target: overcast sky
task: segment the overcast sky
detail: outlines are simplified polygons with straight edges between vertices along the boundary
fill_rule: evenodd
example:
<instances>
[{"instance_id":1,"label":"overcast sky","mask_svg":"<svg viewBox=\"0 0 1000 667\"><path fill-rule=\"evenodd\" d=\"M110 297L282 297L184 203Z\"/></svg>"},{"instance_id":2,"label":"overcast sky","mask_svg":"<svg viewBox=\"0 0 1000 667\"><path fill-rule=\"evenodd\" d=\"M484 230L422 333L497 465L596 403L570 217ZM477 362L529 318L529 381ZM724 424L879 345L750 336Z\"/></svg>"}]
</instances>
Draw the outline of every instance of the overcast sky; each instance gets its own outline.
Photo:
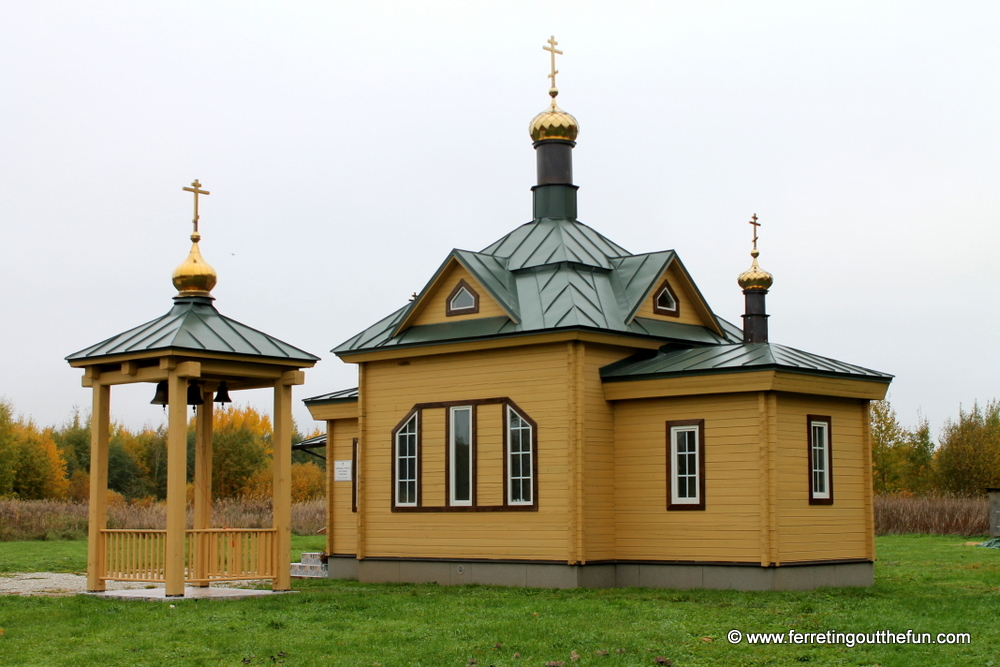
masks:
<instances>
[{"instance_id":1,"label":"overcast sky","mask_svg":"<svg viewBox=\"0 0 1000 667\"><path fill-rule=\"evenodd\" d=\"M0 261L4 305L0 323L0 393L42 425L63 423L75 405L89 411L90 394L64 356L165 313L172 304L171 272L188 254L192 201L181 189L197 177L212 194L202 202L202 255L220 273L215 305L225 314L322 357L295 399L356 385L356 370L328 350L393 311L424 285L452 247L479 250L530 218L534 157L526 125L548 102L548 55L540 48L552 33L560 43L559 101L582 125L574 158L580 220L635 253L675 248L717 315L738 323L744 304L735 277L749 266L749 216L760 216L761 265L776 276L768 301L772 341L896 375L889 394L905 425L927 416L935 433L960 407L1000 396L997 352L1000 219L1000 2L420 2L14 2L0 10L0 205L3 215ZM164 421L150 385L130 385L112 390L113 418L134 427ZM270 411L269 392L247 392L236 396ZM317 426L297 399L294 414L303 432Z\"/></svg>"}]
</instances>

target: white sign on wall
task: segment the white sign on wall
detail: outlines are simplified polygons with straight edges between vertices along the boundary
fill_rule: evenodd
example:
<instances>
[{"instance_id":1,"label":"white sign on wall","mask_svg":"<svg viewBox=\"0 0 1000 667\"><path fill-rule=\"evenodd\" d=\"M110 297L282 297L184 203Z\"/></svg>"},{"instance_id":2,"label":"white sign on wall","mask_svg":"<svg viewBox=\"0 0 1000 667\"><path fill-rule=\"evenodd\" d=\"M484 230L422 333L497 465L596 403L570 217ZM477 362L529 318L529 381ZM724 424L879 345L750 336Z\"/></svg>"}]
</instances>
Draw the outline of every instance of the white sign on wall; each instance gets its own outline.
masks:
<instances>
[{"instance_id":1,"label":"white sign on wall","mask_svg":"<svg viewBox=\"0 0 1000 667\"><path fill-rule=\"evenodd\" d=\"M352 481L352 460L336 460L334 463L334 481Z\"/></svg>"}]
</instances>

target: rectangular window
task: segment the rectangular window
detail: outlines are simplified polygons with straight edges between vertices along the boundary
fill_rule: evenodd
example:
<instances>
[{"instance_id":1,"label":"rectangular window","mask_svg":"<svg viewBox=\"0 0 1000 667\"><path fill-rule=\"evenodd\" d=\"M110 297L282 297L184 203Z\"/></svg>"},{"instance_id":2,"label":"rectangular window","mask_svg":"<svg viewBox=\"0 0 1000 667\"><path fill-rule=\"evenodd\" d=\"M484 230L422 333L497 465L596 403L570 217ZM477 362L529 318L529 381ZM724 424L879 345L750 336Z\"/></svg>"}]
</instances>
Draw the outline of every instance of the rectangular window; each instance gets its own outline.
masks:
<instances>
[{"instance_id":1,"label":"rectangular window","mask_svg":"<svg viewBox=\"0 0 1000 667\"><path fill-rule=\"evenodd\" d=\"M471 506L473 502L474 465L473 434L474 411L472 406L450 407L449 422L449 504L453 506Z\"/></svg>"},{"instance_id":2,"label":"rectangular window","mask_svg":"<svg viewBox=\"0 0 1000 667\"><path fill-rule=\"evenodd\" d=\"M831 419L827 416L808 415L807 419L808 427L809 499L810 504L833 504L831 433Z\"/></svg>"},{"instance_id":3,"label":"rectangular window","mask_svg":"<svg viewBox=\"0 0 1000 667\"><path fill-rule=\"evenodd\" d=\"M508 405L506 409L507 471L507 505L530 505L534 503L534 454L533 425Z\"/></svg>"},{"instance_id":4,"label":"rectangular window","mask_svg":"<svg viewBox=\"0 0 1000 667\"><path fill-rule=\"evenodd\" d=\"M419 412L415 412L395 433L395 470L396 474L395 495L395 505L401 507L414 507L418 505L418 418Z\"/></svg>"},{"instance_id":5,"label":"rectangular window","mask_svg":"<svg viewBox=\"0 0 1000 667\"><path fill-rule=\"evenodd\" d=\"M667 421L667 452L668 510L705 510L704 439L704 420Z\"/></svg>"}]
</instances>

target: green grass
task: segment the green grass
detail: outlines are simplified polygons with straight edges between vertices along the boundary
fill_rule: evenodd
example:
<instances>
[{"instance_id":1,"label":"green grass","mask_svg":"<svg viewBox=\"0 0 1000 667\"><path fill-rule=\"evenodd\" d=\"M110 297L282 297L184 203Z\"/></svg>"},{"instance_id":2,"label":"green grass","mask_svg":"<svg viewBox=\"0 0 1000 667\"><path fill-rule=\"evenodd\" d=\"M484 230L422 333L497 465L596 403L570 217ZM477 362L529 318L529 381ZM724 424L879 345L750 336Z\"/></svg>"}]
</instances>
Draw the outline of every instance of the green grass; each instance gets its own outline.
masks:
<instances>
[{"instance_id":1,"label":"green grass","mask_svg":"<svg viewBox=\"0 0 1000 667\"><path fill-rule=\"evenodd\" d=\"M299 594L237 601L210 600L163 603L93 599L85 596L58 598L0 596L0 663L4 665L228 665L254 664L380 666L464 666L473 656L481 667L543 666L547 661L565 661L568 667L653 665L655 656L670 658L674 665L975 665L1000 667L996 651L1000 636L1000 551L965 546L965 538L918 536L878 537L877 584L870 589L825 589L809 592L759 592L644 590L640 589L555 591L478 586L374 585L322 580L295 581ZM880 631L970 632L970 645L794 646L729 645L725 634L733 628L748 632ZM7 563L8 548L17 543L0 544L0 563ZM575 664L569 659L573 649L582 657ZM611 651L607 657L594 655L597 649ZM83 542L66 543L82 551Z\"/></svg>"}]
</instances>

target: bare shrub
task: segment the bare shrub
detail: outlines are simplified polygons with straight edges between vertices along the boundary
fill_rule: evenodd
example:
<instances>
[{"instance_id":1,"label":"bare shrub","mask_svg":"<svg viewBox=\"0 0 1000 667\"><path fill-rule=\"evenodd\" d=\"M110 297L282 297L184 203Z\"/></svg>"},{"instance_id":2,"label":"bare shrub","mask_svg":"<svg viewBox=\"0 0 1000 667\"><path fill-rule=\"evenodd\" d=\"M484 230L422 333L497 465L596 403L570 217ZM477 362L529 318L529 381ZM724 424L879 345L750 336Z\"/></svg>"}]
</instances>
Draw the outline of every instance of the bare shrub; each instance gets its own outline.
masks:
<instances>
[{"instance_id":1,"label":"bare shrub","mask_svg":"<svg viewBox=\"0 0 1000 667\"><path fill-rule=\"evenodd\" d=\"M874 500L875 530L877 535L898 534L931 534L965 536L978 536L987 534L989 529L988 500L984 497L925 496L911 497L896 495L875 495Z\"/></svg>"},{"instance_id":2,"label":"bare shrub","mask_svg":"<svg viewBox=\"0 0 1000 667\"><path fill-rule=\"evenodd\" d=\"M78 539L87 537L88 521L88 503L48 500L27 501L0 500L0 541L63 539ZM213 526L221 528L270 528L272 524L271 502L267 500L216 500L213 505ZM166 503L143 501L128 503L116 500L108 505L108 529L164 529L166 524ZM292 504L292 533L299 535L312 535L325 526L325 500L320 499ZM193 525L193 510L189 505L187 513L187 524L189 528Z\"/></svg>"}]
</instances>

